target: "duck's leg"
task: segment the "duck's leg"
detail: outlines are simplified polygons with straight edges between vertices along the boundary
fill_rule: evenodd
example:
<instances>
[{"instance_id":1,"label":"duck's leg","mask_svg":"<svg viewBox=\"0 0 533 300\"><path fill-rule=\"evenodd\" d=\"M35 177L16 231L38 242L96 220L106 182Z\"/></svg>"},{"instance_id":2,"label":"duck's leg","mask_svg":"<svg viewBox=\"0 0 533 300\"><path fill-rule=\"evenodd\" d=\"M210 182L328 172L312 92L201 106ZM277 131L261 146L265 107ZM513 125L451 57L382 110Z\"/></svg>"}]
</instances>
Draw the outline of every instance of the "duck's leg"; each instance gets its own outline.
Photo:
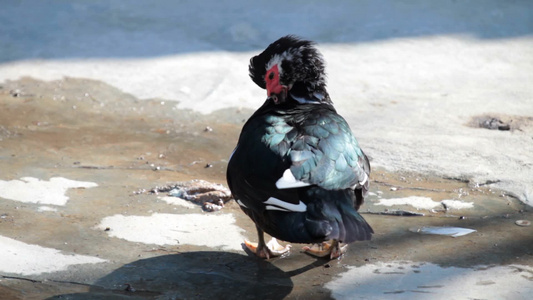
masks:
<instances>
[{"instance_id":1,"label":"duck's leg","mask_svg":"<svg viewBox=\"0 0 533 300\"><path fill-rule=\"evenodd\" d=\"M273 238L267 243L265 243L263 230L256 225L257 230L258 234L258 238L259 242L257 243L253 243L249 241L245 240L244 245L252 252L257 256L261 258L268 259L276 256L280 256L290 251L291 245L283 246L279 244L275 238Z\"/></svg>"},{"instance_id":2,"label":"duck's leg","mask_svg":"<svg viewBox=\"0 0 533 300\"><path fill-rule=\"evenodd\" d=\"M308 246L303 247L303 251L313 256L320 257L325 257L329 256L330 259L334 259L339 257L346 253L348 245L347 244L343 245L337 240L332 240L330 243L326 242L319 244L315 244L310 247Z\"/></svg>"}]
</instances>

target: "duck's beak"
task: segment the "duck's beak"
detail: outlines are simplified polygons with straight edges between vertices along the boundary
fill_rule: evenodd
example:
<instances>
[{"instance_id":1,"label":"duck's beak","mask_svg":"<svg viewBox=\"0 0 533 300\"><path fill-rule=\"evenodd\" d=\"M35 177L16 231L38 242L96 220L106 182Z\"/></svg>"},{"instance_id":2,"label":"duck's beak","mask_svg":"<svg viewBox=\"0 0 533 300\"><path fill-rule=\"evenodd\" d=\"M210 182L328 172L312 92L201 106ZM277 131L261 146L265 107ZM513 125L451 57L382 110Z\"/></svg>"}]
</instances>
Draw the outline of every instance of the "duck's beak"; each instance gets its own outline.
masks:
<instances>
[{"instance_id":1,"label":"duck's beak","mask_svg":"<svg viewBox=\"0 0 533 300\"><path fill-rule=\"evenodd\" d=\"M284 103L286 101L288 93L288 87L286 86L281 86L281 88L280 92L277 93L271 92L268 96L267 100L271 100L272 101L276 104Z\"/></svg>"}]
</instances>

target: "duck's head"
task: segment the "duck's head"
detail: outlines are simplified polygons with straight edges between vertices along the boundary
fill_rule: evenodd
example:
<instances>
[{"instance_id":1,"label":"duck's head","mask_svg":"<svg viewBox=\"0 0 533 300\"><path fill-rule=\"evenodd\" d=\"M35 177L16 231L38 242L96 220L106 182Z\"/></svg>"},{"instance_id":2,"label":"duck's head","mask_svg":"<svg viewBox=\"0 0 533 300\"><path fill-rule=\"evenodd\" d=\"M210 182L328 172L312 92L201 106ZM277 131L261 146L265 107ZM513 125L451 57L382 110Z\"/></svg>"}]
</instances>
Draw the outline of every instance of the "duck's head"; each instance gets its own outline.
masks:
<instances>
[{"instance_id":1,"label":"duck's head","mask_svg":"<svg viewBox=\"0 0 533 300\"><path fill-rule=\"evenodd\" d=\"M310 102L314 103L331 102L326 89L326 79L324 62L321 54L315 47L313 42L305 40L290 35L281 38L271 44L260 54L251 58L249 68L250 76L254 82L262 88L267 90L268 99L272 100L276 104L283 103L289 99L293 99L301 103Z\"/></svg>"}]
</instances>

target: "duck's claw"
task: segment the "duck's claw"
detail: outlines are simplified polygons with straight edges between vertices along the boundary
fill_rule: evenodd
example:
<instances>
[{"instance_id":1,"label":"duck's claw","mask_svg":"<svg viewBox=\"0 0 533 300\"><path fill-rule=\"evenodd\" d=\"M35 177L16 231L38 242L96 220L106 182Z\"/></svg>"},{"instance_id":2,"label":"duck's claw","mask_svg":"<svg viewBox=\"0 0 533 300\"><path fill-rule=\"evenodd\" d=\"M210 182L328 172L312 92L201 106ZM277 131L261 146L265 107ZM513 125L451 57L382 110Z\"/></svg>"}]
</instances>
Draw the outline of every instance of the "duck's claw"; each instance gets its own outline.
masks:
<instances>
[{"instance_id":1,"label":"duck's claw","mask_svg":"<svg viewBox=\"0 0 533 300\"><path fill-rule=\"evenodd\" d=\"M347 244L343 245L339 242L335 240L332 240L331 243L325 242L318 244L314 244L310 247L305 245L302 250L306 253L316 257L325 257L329 256L330 259L340 258L347 250L348 246Z\"/></svg>"},{"instance_id":2,"label":"duck's claw","mask_svg":"<svg viewBox=\"0 0 533 300\"><path fill-rule=\"evenodd\" d=\"M281 256L285 254L289 253L290 249L291 249L291 245L281 246L274 237L265 245L263 244L262 246L257 243L254 243L247 240L244 241L244 246L252 252L257 256L261 258L268 259L272 257Z\"/></svg>"}]
</instances>

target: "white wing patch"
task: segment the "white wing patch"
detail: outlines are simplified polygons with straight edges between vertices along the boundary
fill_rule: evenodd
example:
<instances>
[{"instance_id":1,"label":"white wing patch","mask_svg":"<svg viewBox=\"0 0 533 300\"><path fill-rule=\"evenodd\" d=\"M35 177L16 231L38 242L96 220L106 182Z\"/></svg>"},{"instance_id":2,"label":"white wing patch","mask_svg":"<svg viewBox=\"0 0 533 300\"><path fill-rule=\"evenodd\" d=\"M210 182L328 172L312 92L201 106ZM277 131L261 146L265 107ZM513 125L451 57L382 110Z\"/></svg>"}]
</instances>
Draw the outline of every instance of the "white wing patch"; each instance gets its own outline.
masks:
<instances>
[{"instance_id":1,"label":"white wing patch","mask_svg":"<svg viewBox=\"0 0 533 300\"><path fill-rule=\"evenodd\" d=\"M296 180L289 167L289 169L285 170L285 171L280 179L278 179L276 183L276 187L279 189L284 189L302 187L309 186L312 184L297 180Z\"/></svg>"},{"instance_id":2,"label":"white wing patch","mask_svg":"<svg viewBox=\"0 0 533 300\"><path fill-rule=\"evenodd\" d=\"M364 174L364 178L360 181L356 183L352 186L351 185L351 189L356 189L356 188L364 186L366 182L367 182L369 178L367 174L366 173L362 173Z\"/></svg>"},{"instance_id":3,"label":"white wing patch","mask_svg":"<svg viewBox=\"0 0 533 300\"><path fill-rule=\"evenodd\" d=\"M364 176L364 179L359 182L359 183L361 186L365 184L366 183L368 179L368 175L367 174L363 172Z\"/></svg>"},{"instance_id":4,"label":"white wing patch","mask_svg":"<svg viewBox=\"0 0 533 300\"><path fill-rule=\"evenodd\" d=\"M294 204L283 201L274 197L270 197L267 201L263 202L268 205L266 205L266 209L269 210L277 210L291 212L305 212L306 210L306 204L299 200L299 204Z\"/></svg>"}]
</instances>

